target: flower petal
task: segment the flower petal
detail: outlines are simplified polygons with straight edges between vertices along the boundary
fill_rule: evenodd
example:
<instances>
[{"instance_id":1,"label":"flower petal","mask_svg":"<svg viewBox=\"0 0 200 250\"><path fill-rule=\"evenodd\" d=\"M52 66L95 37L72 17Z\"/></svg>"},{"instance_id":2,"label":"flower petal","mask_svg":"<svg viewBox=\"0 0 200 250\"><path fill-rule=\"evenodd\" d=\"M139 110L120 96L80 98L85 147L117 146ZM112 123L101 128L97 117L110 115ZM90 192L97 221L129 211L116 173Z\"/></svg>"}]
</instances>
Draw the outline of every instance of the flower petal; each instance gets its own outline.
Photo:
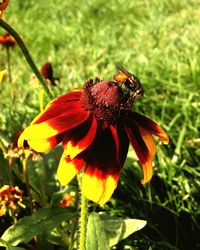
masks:
<instances>
[{"instance_id":1,"label":"flower petal","mask_svg":"<svg viewBox=\"0 0 200 250\"><path fill-rule=\"evenodd\" d=\"M121 126L116 126L110 125L110 129L115 143L116 151L117 162L121 167L122 168L124 164L128 151L129 144L129 140L126 134L126 133L125 129Z\"/></svg>"},{"instance_id":2,"label":"flower petal","mask_svg":"<svg viewBox=\"0 0 200 250\"><path fill-rule=\"evenodd\" d=\"M63 186L68 184L80 170L84 165L85 163L83 159L79 159L78 157L72 160L71 161L70 157L65 155L65 153L63 153L63 157L62 155L58 168L57 173L57 178L59 181L62 186L63 184Z\"/></svg>"},{"instance_id":3,"label":"flower petal","mask_svg":"<svg viewBox=\"0 0 200 250\"><path fill-rule=\"evenodd\" d=\"M5 46L8 47L13 47L16 43L15 39L8 33L7 32L5 33L4 34L0 36L0 44Z\"/></svg>"},{"instance_id":4,"label":"flower petal","mask_svg":"<svg viewBox=\"0 0 200 250\"><path fill-rule=\"evenodd\" d=\"M117 162L119 162L119 155L120 145L119 138L117 132L116 127L112 125L110 125L110 129L115 143L116 151Z\"/></svg>"},{"instance_id":5,"label":"flower petal","mask_svg":"<svg viewBox=\"0 0 200 250\"><path fill-rule=\"evenodd\" d=\"M80 127L75 128L68 133L64 139L63 148L64 146L66 154L70 156L71 160L72 159L89 147L91 145L95 138L97 130L97 122L95 118L91 118L93 119L89 119L84 123L79 126Z\"/></svg>"},{"instance_id":6,"label":"flower petal","mask_svg":"<svg viewBox=\"0 0 200 250\"><path fill-rule=\"evenodd\" d=\"M18 141L18 146L23 146L24 139L25 140L37 140L39 139L52 137L63 132L65 132L79 125L88 119L88 118L90 114L89 112L83 110L79 102L75 102L77 103L73 103L72 108L66 111L65 113L41 123L31 125L24 130L20 137Z\"/></svg>"},{"instance_id":7,"label":"flower petal","mask_svg":"<svg viewBox=\"0 0 200 250\"><path fill-rule=\"evenodd\" d=\"M155 155L156 151L156 147L155 142L151 133L147 130L141 127L138 127L138 128L143 139L152 157Z\"/></svg>"},{"instance_id":8,"label":"flower petal","mask_svg":"<svg viewBox=\"0 0 200 250\"><path fill-rule=\"evenodd\" d=\"M37 141L39 140L46 139L55 135L59 133L58 132L57 130L52 128L51 126L44 122L43 123L36 125L30 125L29 127L25 128L21 135L20 136L18 140L18 147L23 147L25 139L27 141L31 140L35 140ZM32 145L35 143L32 141ZM37 142L36 143L37 145Z\"/></svg>"},{"instance_id":9,"label":"flower petal","mask_svg":"<svg viewBox=\"0 0 200 250\"><path fill-rule=\"evenodd\" d=\"M31 140L32 139L28 140L28 142L29 146L35 150L35 151L40 152L45 152L53 148L62 141L63 135L64 134L59 134L59 135L48 138L35 139Z\"/></svg>"},{"instance_id":10,"label":"flower petal","mask_svg":"<svg viewBox=\"0 0 200 250\"><path fill-rule=\"evenodd\" d=\"M102 172L97 170L96 168L94 169L94 166L91 166L86 169L94 170L92 172L86 171L85 171L82 182L82 187L83 193L87 198L88 199L102 205L106 203L110 198L114 191L117 186L118 178L118 176L108 175L102 175Z\"/></svg>"},{"instance_id":11,"label":"flower petal","mask_svg":"<svg viewBox=\"0 0 200 250\"><path fill-rule=\"evenodd\" d=\"M117 126L117 132L119 139L119 143L120 147L119 152L119 162L120 168L122 168L126 159L128 151L129 145L129 140L127 136L125 128L120 126Z\"/></svg>"},{"instance_id":12,"label":"flower petal","mask_svg":"<svg viewBox=\"0 0 200 250\"><path fill-rule=\"evenodd\" d=\"M74 89L70 91L65 94L58 97L51 102L55 104L60 104L64 102L79 100L81 96L82 92L82 89L78 88L77 88L75 89Z\"/></svg>"},{"instance_id":13,"label":"flower petal","mask_svg":"<svg viewBox=\"0 0 200 250\"><path fill-rule=\"evenodd\" d=\"M167 143L169 142L169 138L167 134L160 128L160 126L150 119L136 112L130 111L128 115L131 120L130 121L135 123L138 124L138 127L141 127L145 129L150 133L154 135L159 137L159 142L163 142Z\"/></svg>"},{"instance_id":14,"label":"flower petal","mask_svg":"<svg viewBox=\"0 0 200 250\"><path fill-rule=\"evenodd\" d=\"M44 111L37 116L32 122L31 124L37 124L47 120L51 119L64 113L70 109L72 109L74 104L75 106L78 101L79 101L81 94L80 90L72 91L71 91L64 95L60 96L53 100L46 106Z\"/></svg>"},{"instance_id":15,"label":"flower petal","mask_svg":"<svg viewBox=\"0 0 200 250\"><path fill-rule=\"evenodd\" d=\"M140 133L140 131L135 124L128 124L130 125L126 127L126 131L132 146L134 149L138 158L142 165L143 171L144 176L142 181L140 182L143 184L144 184L150 181L152 177L152 156ZM153 151L152 152L153 154Z\"/></svg>"},{"instance_id":16,"label":"flower petal","mask_svg":"<svg viewBox=\"0 0 200 250\"><path fill-rule=\"evenodd\" d=\"M84 173L82 181L82 189L85 196L89 199L100 204L104 204L109 200L117 185L118 180L121 169L121 165L117 164L116 155L116 149L114 140L111 132L109 127L104 129L102 133L99 137L97 141L91 146L89 150L87 150L82 154L85 159L86 163L86 167Z\"/></svg>"}]
</instances>

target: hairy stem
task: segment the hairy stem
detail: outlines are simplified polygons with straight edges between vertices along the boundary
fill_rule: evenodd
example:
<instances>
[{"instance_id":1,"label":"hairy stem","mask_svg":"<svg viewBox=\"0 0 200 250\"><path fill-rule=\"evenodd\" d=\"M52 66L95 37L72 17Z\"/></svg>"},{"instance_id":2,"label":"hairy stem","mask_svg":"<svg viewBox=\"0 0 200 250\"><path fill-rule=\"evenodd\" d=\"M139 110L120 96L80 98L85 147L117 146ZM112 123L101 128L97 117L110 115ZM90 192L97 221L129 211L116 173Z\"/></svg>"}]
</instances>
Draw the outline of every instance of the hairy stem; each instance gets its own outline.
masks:
<instances>
[{"instance_id":1,"label":"hairy stem","mask_svg":"<svg viewBox=\"0 0 200 250\"><path fill-rule=\"evenodd\" d=\"M88 213L88 202L86 198L81 191L81 206L80 223L80 231L79 246L79 250L85 250L86 248L86 235L87 229Z\"/></svg>"}]
</instances>

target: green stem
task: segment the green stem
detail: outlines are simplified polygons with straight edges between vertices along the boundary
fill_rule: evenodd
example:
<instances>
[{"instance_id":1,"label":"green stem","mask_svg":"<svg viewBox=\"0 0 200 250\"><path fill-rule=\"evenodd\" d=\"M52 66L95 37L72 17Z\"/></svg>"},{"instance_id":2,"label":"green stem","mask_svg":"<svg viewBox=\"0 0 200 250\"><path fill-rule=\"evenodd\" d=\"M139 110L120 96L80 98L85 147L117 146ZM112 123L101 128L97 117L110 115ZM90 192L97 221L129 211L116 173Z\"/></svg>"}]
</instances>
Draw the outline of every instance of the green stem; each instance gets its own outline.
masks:
<instances>
[{"instance_id":1,"label":"green stem","mask_svg":"<svg viewBox=\"0 0 200 250\"><path fill-rule=\"evenodd\" d=\"M81 206L80 223L80 231L79 246L79 250L85 250L86 248L86 235L87 229L88 213L88 202L86 198L81 191Z\"/></svg>"},{"instance_id":2,"label":"green stem","mask_svg":"<svg viewBox=\"0 0 200 250\"><path fill-rule=\"evenodd\" d=\"M35 74L45 91L48 97L51 99L53 98L53 96L46 84L38 69L33 60L29 52L20 36L18 34L11 26L1 19L0 20L0 26L6 30L9 34L13 36L16 41L21 49L21 50L25 57L27 62L32 70Z\"/></svg>"}]
</instances>

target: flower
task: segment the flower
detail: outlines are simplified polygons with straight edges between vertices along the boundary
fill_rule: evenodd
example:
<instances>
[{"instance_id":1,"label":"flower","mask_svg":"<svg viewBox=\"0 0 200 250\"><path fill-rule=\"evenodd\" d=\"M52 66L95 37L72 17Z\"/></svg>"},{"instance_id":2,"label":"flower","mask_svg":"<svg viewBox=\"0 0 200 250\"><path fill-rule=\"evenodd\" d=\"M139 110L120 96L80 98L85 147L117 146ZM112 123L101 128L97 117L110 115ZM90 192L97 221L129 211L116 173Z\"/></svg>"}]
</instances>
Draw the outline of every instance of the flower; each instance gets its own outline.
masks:
<instances>
[{"instance_id":1,"label":"flower","mask_svg":"<svg viewBox=\"0 0 200 250\"><path fill-rule=\"evenodd\" d=\"M82 179L82 190L84 195L89 199L100 204L105 204L110 198L117 186L118 179L126 158L130 141L143 168L144 176L142 182L143 184L149 182L152 176L152 160L156 151L153 135L159 137L159 141L168 143L169 139L166 133L154 122L148 118L138 113L131 110L134 101L143 95L143 90L139 80L136 76L130 73L120 66L120 72L114 76L114 81L101 81L97 78L86 82L83 89L75 89L51 101L46 107L33 121L30 126L25 129L18 141L19 145L23 145L25 139L34 150L44 152L51 149L61 142L64 150L57 171L57 177L62 185L68 184L78 172L82 169L83 174Z\"/></svg>"},{"instance_id":2,"label":"flower","mask_svg":"<svg viewBox=\"0 0 200 250\"><path fill-rule=\"evenodd\" d=\"M19 206L24 208L26 206L22 203L23 191L21 190L16 186L13 186L5 185L1 188L0 189L0 216L1 216L5 215L7 211L9 211L17 213L19 209Z\"/></svg>"},{"instance_id":3,"label":"flower","mask_svg":"<svg viewBox=\"0 0 200 250\"><path fill-rule=\"evenodd\" d=\"M63 198L59 203L60 206L65 207L73 205L75 198L75 193L73 192L69 192L71 193L66 193Z\"/></svg>"},{"instance_id":4,"label":"flower","mask_svg":"<svg viewBox=\"0 0 200 250\"><path fill-rule=\"evenodd\" d=\"M9 2L9 0L0 0L0 19L2 16L3 12L6 8Z\"/></svg>"},{"instance_id":5,"label":"flower","mask_svg":"<svg viewBox=\"0 0 200 250\"><path fill-rule=\"evenodd\" d=\"M43 64L40 71L41 73L41 74L47 83L50 85L56 86L55 81L56 80L58 80L58 78L55 78L53 75L53 68L51 63L47 62Z\"/></svg>"},{"instance_id":6,"label":"flower","mask_svg":"<svg viewBox=\"0 0 200 250\"><path fill-rule=\"evenodd\" d=\"M4 34L0 36L0 44L6 47L12 47L16 45L16 41L10 34L6 32L5 34L4 32Z\"/></svg>"}]
</instances>

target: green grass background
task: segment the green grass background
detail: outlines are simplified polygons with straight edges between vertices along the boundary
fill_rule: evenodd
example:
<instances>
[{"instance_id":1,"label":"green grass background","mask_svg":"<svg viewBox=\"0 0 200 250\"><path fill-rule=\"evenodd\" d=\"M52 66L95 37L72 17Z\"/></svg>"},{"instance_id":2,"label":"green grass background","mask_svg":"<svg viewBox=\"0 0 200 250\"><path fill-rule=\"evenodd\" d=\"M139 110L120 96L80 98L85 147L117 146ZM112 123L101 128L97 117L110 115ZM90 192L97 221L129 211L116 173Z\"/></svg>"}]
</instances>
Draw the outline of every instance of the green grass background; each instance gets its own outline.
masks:
<instances>
[{"instance_id":1,"label":"green grass background","mask_svg":"<svg viewBox=\"0 0 200 250\"><path fill-rule=\"evenodd\" d=\"M125 0L94 0L87 1L57 0L23 1L11 0L8 8L4 14L4 19L20 33L38 67L47 60L51 61L54 67L54 75L60 77L59 88L51 88L54 95L61 94L74 87L82 86L85 80L98 76L102 79L111 79L116 72L115 64L119 63L139 77L145 90L144 98L134 104L134 109L157 121L170 136L170 144L166 146L157 146L158 153L155 159L154 176L150 185L143 187L140 183L142 172L130 149L128 160L120 180L120 184L111 202L112 212L125 216L146 219L149 223L145 229L122 242L118 249L125 249L125 245L142 249L200 249L200 245L198 237L200 227L198 223L200 211L199 202L200 178L200 140L199 136L200 120L200 2L196 0L185 0L181 1L171 0L137 0L133 1ZM11 52L11 61L13 84L9 83L7 77L0 85L0 130L2 135L10 139L16 130L27 125L39 111L38 90L30 82L32 74L19 48L15 47ZM0 47L0 69L4 69L6 65L6 51ZM5 32L0 28L0 33Z\"/></svg>"}]
</instances>

